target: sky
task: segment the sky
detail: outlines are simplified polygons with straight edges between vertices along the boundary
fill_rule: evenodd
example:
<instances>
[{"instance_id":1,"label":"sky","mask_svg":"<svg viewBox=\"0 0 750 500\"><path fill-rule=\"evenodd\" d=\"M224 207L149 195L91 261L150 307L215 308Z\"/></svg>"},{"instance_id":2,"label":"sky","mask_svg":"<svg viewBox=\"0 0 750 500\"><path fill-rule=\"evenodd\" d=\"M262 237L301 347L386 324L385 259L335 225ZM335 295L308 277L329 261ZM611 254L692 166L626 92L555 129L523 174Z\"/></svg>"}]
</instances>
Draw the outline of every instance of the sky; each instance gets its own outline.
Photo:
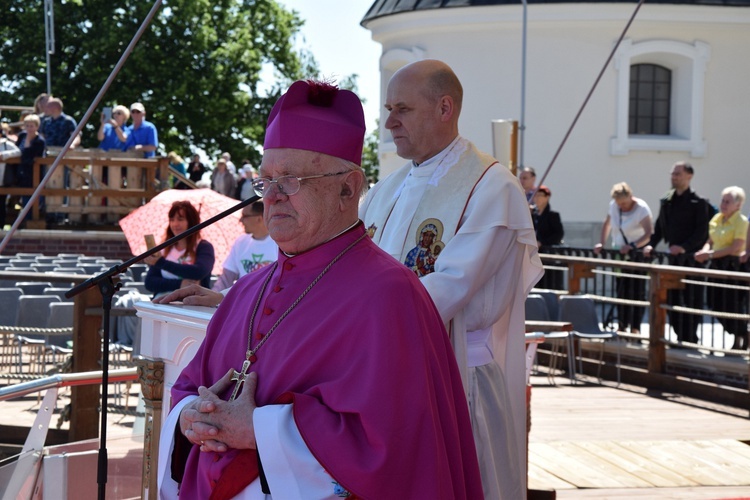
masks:
<instances>
[{"instance_id":1,"label":"sky","mask_svg":"<svg viewBox=\"0 0 750 500\"><path fill-rule=\"evenodd\" d=\"M372 40L369 31L360 26L360 22L375 0L278 0L290 10L296 10L305 22L297 39L298 47L304 47L313 54L319 65L322 76L339 79L350 74L358 74L357 84L360 97L366 99L365 107L365 117L368 133L375 129L380 107L380 85L379 60L381 53L381 45Z\"/></svg>"}]
</instances>

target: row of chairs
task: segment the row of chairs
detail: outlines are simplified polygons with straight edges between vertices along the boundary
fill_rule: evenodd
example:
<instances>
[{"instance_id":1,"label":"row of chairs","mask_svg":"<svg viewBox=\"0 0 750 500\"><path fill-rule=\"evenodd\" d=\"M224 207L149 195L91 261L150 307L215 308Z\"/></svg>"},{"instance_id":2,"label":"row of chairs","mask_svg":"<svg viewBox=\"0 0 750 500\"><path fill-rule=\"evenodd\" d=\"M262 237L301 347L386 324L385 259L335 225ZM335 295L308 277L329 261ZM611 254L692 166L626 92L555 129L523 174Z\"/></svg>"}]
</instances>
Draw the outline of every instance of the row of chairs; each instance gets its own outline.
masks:
<instances>
[{"instance_id":1,"label":"row of chairs","mask_svg":"<svg viewBox=\"0 0 750 500\"><path fill-rule=\"evenodd\" d=\"M26 294L51 294L59 296L63 301L72 300L65 298L65 294L73 285L72 283L67 286L60 286L61 284L57 283L58 287L49 282L36 281L22 282L11 280L6 280L0 279L0 288L19 288ZM127 276L119 276L123 290L136 290L144 294L149 293L145 286L145 283L141 281L136 282Z\"/></svg>"},{"instance_id":2,"label":"row of chairs","mask_svg":"<svg viewBox=\"0 0 750 500\"><path fill-rule=\"evenodd\" d=\"M73 301L63 295L70 289L52 287L47 283L31 282L27 283L19 282L16 287L0 288L0 303L4 305L0 309L0 372L35 375L43 375L51 369L59 366L72 351ZM110 330L113 336L113 346L118 341L118 318L112 317ZM141 293L137 288L127 287L119 291L115 297L115 305L118 298L134 291ZM118 359L122 358L123 353L119 353Z\"/></svg>"},{"instance_id":3,"label":"row of chairs","mask_svg":"<svg viewBox=\"0 0 750 500\"><path fill-rule=\"evenodd\" d=\"M571 323L573 327L572 331L556 331L544 333L545 341L551 345L549 373L550 381L553 381L554 372L557 370L560 351L564 346L567 356L567 370L571 384L575 384L576 376L575 360L578 360L578 372L582 373L583 358L580 340L595 341L600 343L600 354L597 374L597 378L601 383L601 369L604 362L604 343L618 338L617 332L601 330L593 299L584 295L558 295L552 292L534 291L526 299L526 319L541 321L559 321ZM620 384L620 351L618 342L616 352L617 360L616 365L617 383ZM575 351L578 344L578 352Z\"/></svg>"},{"instance_id":4,"label":"row of chairs","mask_svg":"<svg viewBox=\"0 0 750 500\"><path fill-rule=\"evenodd\" d=\"M17 272L57 273L77 274L86 275L95 275L109 270L113 266L107 265L94 264L62 266L58 263L52 264L38 264L34 263L26 267L17 265L15 266L0 264L0 271ZM134 265L125 273L119 276L124 281L141 281L145 276L145 266Z\"/></svg>"},{"instance_id":5,"label":"row of chairs","mask_svg":"<svg viewBox=\"0 0 750 500\"><path fill-rule=\"evenodd\" d=\"M21 289L0 289L0 296L6 299L16 295L15 303L18 307L12 325L3 320L0 363L1 371L9 373L36 375L44 375L49 369L62 363L72 351L69 344L72 340L73 326L73 302L64 302L56 295L24 295Z\"/></svg>"},{"instance_id":6,"label":"row of chairs","mask_svg":"<svg viewBox=\"0 0 750 500\"><path fill-rule=\"evenodd\" d=\"M58 302L73 304L72 299L67 299L64 295L70 288L52 287L50 283L31 282L27 283L21 282L16 282L13 286L0 288L0 302L3 305L0 309L0 325L7 326L24 326L18 323L21 303L29 303L28 296L37 296L56 297ZM47 314L43 314L43 318L47 319ZM24 301L19 300L21 297L25 297Z\"/></svg>"},{"instance_id":7,"label":"row of chairs","mask_svg":"<svg viewBox=\"0 0 750 500\"><path fill-rule=\"evenodd\" d=\"M47 256L39 254L20 253L15 255L5 256L0 256L0 270L11 271L36 272L64 272L78 274L96 274L108 270L115 265L122 264L122 260L110 259L99 256L87 256L79 254L59 254L55 256ZM129 276L134 281L142 281L148 265L141 263L131 265L123 276Z\"/></svg>"}]
</instances>

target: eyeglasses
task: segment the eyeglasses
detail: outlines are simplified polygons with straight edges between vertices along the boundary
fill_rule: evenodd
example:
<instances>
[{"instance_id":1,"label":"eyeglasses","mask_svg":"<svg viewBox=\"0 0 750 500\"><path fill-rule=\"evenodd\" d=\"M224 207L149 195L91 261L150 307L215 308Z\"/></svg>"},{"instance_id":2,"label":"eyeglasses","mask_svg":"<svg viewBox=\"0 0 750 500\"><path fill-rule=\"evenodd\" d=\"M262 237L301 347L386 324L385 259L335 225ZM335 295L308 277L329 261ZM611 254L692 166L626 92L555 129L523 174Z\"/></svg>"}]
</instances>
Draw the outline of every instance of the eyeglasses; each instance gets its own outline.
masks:
<instances>
[{"instance_id":1,"label":"eyeglasses","mask_svg":"<svg viewBox=\"0 0 750 500\"><path fill-rule=\"evenodd\" d=\"M259 196L265 196L271 188L272 184L276 184L280 193L289 196L296 194L300 189L302 181L311 179L342 175L352 172L352 170L348 170L334 173L321 174L301 177L291 176L281 176L276 179L264 178L257 178L251 181L255 193Z\"/></svg>"},{"instance_id":2,"label":"eyeglasses","mask_svg":"<svg viewBox=\"0 0 750 500\"><path fill-rule=\"evenodd\" d=\"M134 110L131 110L131 114L139 114L143 112L141 111L136 109L132 109Z\"/></svg>"},{"instance_id":3,"label":"eyeglasses","mask_svg":"<svg viewBox=\"0 0 750 500\"><path fill-rule=\"evenodd\" d=\"M121 111L115 111L111 114L113 114L113 116L115 116L123 114Z\"/></svg>"}]
</instances>

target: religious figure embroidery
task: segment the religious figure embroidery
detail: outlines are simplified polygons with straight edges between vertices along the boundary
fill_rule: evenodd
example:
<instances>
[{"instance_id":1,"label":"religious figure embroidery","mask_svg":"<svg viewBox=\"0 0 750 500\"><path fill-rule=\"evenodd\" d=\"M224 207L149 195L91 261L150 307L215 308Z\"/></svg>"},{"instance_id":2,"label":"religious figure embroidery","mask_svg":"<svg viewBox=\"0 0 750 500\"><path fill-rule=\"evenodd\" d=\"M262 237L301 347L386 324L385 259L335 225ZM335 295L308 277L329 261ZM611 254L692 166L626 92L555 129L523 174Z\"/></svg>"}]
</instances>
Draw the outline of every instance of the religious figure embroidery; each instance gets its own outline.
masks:
<instances>
[{"instance_id":1,"label":"religious figure embroidery","mask_svg":"<svg viewBox=\"0 0 750 500\"><path fill-rule=\"evenodd\" d=\"M272 262L268 260L262 261L264 254L252 254L250 259L241 259L241 264L245 272L249 274L250 273L268 265Z\"/></svg>"},{"instance_id":2,"label":"religious figure embroidery","mask_svg":"<svg viewBox=\"0 0 750 500\"><path fill-rule=\"evenodd\" d=\"M437 258L445 245L441 240L443 232L443 226L442 222L434 218L424 220L419 226L416 236L416 241L417 245L409 251L404 262L406 266L414 272L418 278L434 272L434 265Z\"/></svg>"}]
</instances>

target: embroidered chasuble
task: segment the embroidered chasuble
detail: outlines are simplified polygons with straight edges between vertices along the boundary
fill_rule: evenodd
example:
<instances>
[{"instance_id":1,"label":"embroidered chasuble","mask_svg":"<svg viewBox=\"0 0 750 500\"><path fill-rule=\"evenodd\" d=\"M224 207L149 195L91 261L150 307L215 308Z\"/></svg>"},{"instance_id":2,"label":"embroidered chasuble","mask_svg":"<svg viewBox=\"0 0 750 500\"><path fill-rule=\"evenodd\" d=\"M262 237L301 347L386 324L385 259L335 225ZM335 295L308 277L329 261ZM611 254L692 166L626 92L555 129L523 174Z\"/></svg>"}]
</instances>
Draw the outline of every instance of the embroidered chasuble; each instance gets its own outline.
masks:
<instances>
[{"instance_id":1,"label":"embroidered chasuble","mask_svg":"<svg viewBox=\"0 0 750 500\"><path fill-rule=\"evenodd\" d=\"M258 372L257 406L290 405L294 423L310 453L339 486L358 498L482 498L481 486L467 408L458 371L442 322L428 295L412 273L384 253L366 236L340 258L286 317L263 346L249 370ZM290 258L279 252L278 267L265 267L236 281L209 324L205 340L172 389L173 405L220 379L231 366L238 371L245 357L249 321L262 284L272 272L252 329L263 336L331 260L365 233L361 225L320 246ZM226 453L203 452L190 445L180 492L185 498L205 498L227 481L224 471L240 470L241 486L256 478L257 453L232 450ZM257 450L267 477L272 474L264 460L264 449ZM263 436L264 428L255 427L256 435ZM232 387L221 398L228 400Z\"/></svg>"},{"instance_id":2,"label":"embroidered chasuble","mask_svg":"<svg viewBox=\"0 0 750 500\"><path fill-rule=\"evenodd\" d=\"M445 152L417 167L406 166L385 179L380 187L382 199L378 204L372 204L365 223L374 242L405 264L409 253L420 247L434 253L435 249L423 243L425 231L431 231L435 235L431 245L444 246L455 235L464 210L456 210L456 206L464 208L476 184L490 166L498 162L495 159L477 150L475 146L467 141L457 138ZM411 215L403 243L399 245L382 245L382 238L389 224L403 224L401 217L391 217L398 202L406 200L415 207L404 207L403 214ZM410 176L430 178L425 182L412 183L417 191L401 197L402 190L411 188L405 179ZM429 273L420 273L418 269L413 269L418 277ZM457 163L461 163L461 168L450 169ZM400 252L397 257L394 253L396 249ZM389 197L386 193L393 193Z\"/></svg>"},{"instance_id":3,"label":"embroidered chasuble","mask_svg":"<svg viewBox=\"0 0 750 500\"><path fill-rule=\"evenodd\" d=\"M419 166L407 165L382 181L378 186L378 203L369 202L365 222L368 232L376 243L387 252L402 262L419 277L432 273L439 254L455 234L464 211L455 209L459 207L464 208L475 186L491 165L498 163L495 159L481 152L471 143L458 136L444 151ZM446 327L450 333L453 348L458 361L464 386L468 385L466 372L467 360L465 330L448 323ZM460 163L461 168L450 168Z\"/></svg>"}]
</instances>

